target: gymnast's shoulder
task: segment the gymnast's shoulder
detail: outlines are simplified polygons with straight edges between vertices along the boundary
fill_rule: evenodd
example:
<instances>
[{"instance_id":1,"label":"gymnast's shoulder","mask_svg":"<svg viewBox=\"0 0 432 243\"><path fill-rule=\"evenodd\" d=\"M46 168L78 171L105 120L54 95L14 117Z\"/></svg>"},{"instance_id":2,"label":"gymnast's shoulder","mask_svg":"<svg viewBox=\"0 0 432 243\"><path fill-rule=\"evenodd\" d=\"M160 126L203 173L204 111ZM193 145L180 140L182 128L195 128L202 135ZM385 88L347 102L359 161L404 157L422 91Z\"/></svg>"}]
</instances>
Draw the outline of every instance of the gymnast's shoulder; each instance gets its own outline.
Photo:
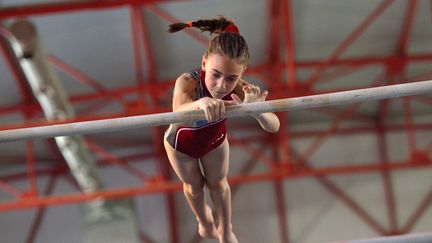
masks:
<instances>
[{"instance_id":1,"label":"gymnast's shoulder","mask_svg":"<svg viewBox=\"0 0 432 243\"><path fill-rule=\"evenodd\" d=\"M174 93L179 93L177 92L184 93L191 93L195 92L195 90L198 84L197 80L192 77L191 74L187 73L183 73L177 78L175 84Z\"/></svg>"}]
</instances>

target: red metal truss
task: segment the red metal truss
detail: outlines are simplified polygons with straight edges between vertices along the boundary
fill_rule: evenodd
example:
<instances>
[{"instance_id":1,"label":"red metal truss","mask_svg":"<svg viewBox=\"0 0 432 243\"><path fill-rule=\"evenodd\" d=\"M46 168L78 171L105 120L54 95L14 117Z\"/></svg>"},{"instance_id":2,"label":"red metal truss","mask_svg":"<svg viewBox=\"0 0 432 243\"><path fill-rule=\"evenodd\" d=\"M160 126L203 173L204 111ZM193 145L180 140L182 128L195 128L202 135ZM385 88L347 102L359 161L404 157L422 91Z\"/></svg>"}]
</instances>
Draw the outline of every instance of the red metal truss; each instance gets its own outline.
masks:
<instances>
[{"instance_id":1,"label":"red metal truss","mask_svg":"<svg viewBox=\"0 0 432 243\"><path fill-rule=\"evenodd\" d=\"M432 204L432 190L426 194L416 209L406 222L401 222L397 214L394 185L391 172L432 166L431 154L432 140L425 148L416 143L416 134L422 131L432 131L432 124L414 122L411 105L415 102L430 105L432 98L427 96L402 98L404 122L399 125L388 121L389 100L380 101L377 117L371 117L358 112L359 104L353 104L342 109L326 108L313 110L331 117L332 121L327 129L298 131L290 131L289 114L278 114L281 121L280 133L273 135L261 134L241 138L232 136L230 140L231 145L246 152L252 158L247 158L240 173L229 178L232 189L233 201L240 184L273 181L275 193L275 205L279 218L280 243L289 243L290 239L288 218L290 214L285 202L284 181L305 177L315 178L321 186L344 204L368 226L378 234L387 235L408 233ZM108 188L100 192L85 194L78 191L64 195L51 195L56 180L61 177L68 178L69 171L51 140L46 140L50 159L35 157L33 141L26 142L26 155L12 158L18 162L26 161L27 171L0 176L0 191L13 198L7 201L0 201L0 211L39 208L25 242L34 242L46 208L53 205L82 202L103 197L109 199L159 193L166 195L168 221L170 225L170 243L179 242L179 237L173 192L181 190L182 186L172 178L162 144L163 127L152 128L152 139L135 140L128 138L104 139L104 135L87 137L88 148L99 157L98 166L115 166L138 179L142 184L125 188ZM407 54L407 49L410 43L410 36L419 0L408 1L397 47L392 55L341 58L348 48L394 4L395 0L381 0L376 6L333 51L328 58L321 60L297 60L295 50L295 21L292 14L293 3L289 0L268 0L268 56L266 61L248 68L248 74L261 80L267 85L270 92L270 99L308 95L351 89L347 87L339 87L335 90L317 89L318 84L329 82L366 67L379 66L386 70L375 80L371 80L369 86L407 82L432 78L432 70L415 77L407 77L406 72L407 65L414 63L432 62L432 53ZM0 8L0 20L16 17L66 13L72 11L102 11L106 9L125 7L129 9L136 83L132 86L109 89L103 86L101 80L96 80L53 54L48 55L50 63L76 81L92 88L92 92L69 97L73 104L87 104L87 108L79 112L76 119L60 122L64 123L170 111L168 94L173 87L175 77L170 80L157 80L155 54L150 44L150 37L143 13L144 7L168 23L181 20L158 7L157 3L178 2L174 0L95 0L37 4ZM308 161L332 136L359 134L374 134L378 140L379 161L365 161L361 164L347 165L341 162L335 166L315 167ZM388 225L382 225L339 185L329 179L332 175L371 173L379 173L382 178ZM0 106L0 115L17 114L24 116L24 121L11 124L0 124L0 130L58 123L41 120L41 109L33 99L27 84L15 62L5 41L0 39L1 53L16 83L21 95L19 104ZM404 161L390 161L386 135L396 131L405 131L411 157ZM123 107L124 112L99 115L93 115L95 111L114 101ZM131 148L138 145L142 147L138 152L120 156L109 151L106 147ZM133 163L148 163L157 160L157 173L150 174L136 168ZM292 147L293 141L307 137L313 141L301 154ZM198 43L206 45L208 39L197 32L187 30L187 34ZM341 125L349 119L363 120L367 125L346 128ZM49 177L49 182L44 192L37 192L36 182L43 177ZM303 80L298 79L298 71L307 69L312 70L311 75ZM23 189L15 187L12 182L28 180L28 188ZM264 172L252 173L253 168L261 162L268 169ZM51 166L47 169L36 168L35 163L42 160ZM239 124L234 121L231 125L237 129L250 129L249 125ZM143 232L141 236L143 242L155 242ZM190 242L201 242L200 238L196 235ZM148 153L141 152L144 147L152 151ZM137 100L127 99L132 93ZM265 155L264 150L272 152L271 156ZM0 163L12 159L3 157ZM259 145L258 151L251 141ZM430 3L432 17L432 0Z\"/></svg>"}]
</instances>

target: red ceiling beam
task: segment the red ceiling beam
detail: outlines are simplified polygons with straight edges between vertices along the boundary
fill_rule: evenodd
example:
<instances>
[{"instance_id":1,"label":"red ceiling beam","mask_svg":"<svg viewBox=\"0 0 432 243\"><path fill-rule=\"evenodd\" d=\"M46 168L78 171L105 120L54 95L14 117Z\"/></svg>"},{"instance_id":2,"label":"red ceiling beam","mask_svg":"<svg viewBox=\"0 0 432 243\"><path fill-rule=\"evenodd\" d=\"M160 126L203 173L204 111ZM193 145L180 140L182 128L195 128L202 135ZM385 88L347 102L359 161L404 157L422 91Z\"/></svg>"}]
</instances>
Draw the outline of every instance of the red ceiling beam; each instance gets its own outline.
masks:
<instances>
[{"instance_id":1,"label":"red ceiling beam","mask_svg":"<svg viewBox=\"0 0 432 243\"><path fill-rule=\"evenodd\" d=\"M370 56L340 59L336 60L332 60L328 63L328 67L332 67L342 65L356 66L373 65L385 65L390 64L396 62L404 61L411 62L432 62L432 53L423 53L421 54L416 54L404 56L403 57L395 55L385 56ZM296 65L299 68L314 68L324 61L320 60L297 60ZM281 63L282 66L287 64Z\"/></svg>"},{"instance_id":2,"label":"red ceiling beam","mask_svg":"<svg viewBox=\"0 0 432 243\"><path fill-rule=\"evenodd\" d=\"M403 233L409 233L419 220L426 212L431 205L432 203L432 188L421 202L417 209L416 209L407 221L407 222L403 227L401 231Z\"/></svg>"},{"instance_id":3,"label":"red ceiling beam","mask_svg":"<svg viewBox=\"0 0 432 243\"><path fill-rule=\"evenodd\" d=\"M110 90L109 90L102 85L101 82L96 81L86 74L85 74L69 64L68 64L59 58L53 55L48 55L48 61L62 71L81 83L90 87L98 93L103 95L105 99L115 100L121 105L126 106L126 101L121 96L117 95L109 95Z\"/></svg>"},{"instance_id":4,"label":"red ceiling beam","mask_svg":"<svg viewBox=\"0 0 432 243\"><path fill-rule=\"evenodd\" d=\"M52 205L57 205L71 203L76 203L98 199L102 197L108 199L129 197L136 195L142 195L160 193L183 190L180 183L168 181L158 181L153 183L149 183L143 187L134 187L118 189L108 189L103 191L87 194L80 193L47 197L31 197L15 201L0 202L0 211L4 211ZM287 170L281 168L271 171L258 174L248 175L239 175L230 177L228 182L232 185L243 183L248 183L273 180L280 178L287 179L296 179L301 177L331 175L357 173L368 173L386 170L396 170L413 168L432 167L432 161L420 161L413 160L402 162L388 162L386 166L380 163L374 163L350 166L340 166L321 168L307 168L288 175Z\"/></svg>"},{"instance_id":5,"label":"red ceiling beam","mask_svg":"<svg viewBox=\"0 0 432 243\"><path fill-rule=\"evenodd\" d=\"M281 0L282 16L283 24L282 24L285 34L285 41L286 63L286 67L288 80L287 84L289 89L293 90L296 88L297 82L296 74L297 72L295 63L296 61L295 55L294 30L294 26L292 14L292 5L291 0L286 0L282 1Z\"/></svg>"},{"instance_id":6,"label":"red ceiling beam","mask_svg":"<svg viewBox=\"0 0 432 243\"><path fill-rule=\"evenodd\" d=\"M153 150L158 156L156 163L158 173L162 176L159 178L163 181L172 181L171 167L167 157L165 150L163 146L163 139L164 129L160 127L153 127L152 130L153 146ZM167 191L165 194L165 202L166 206L167 218L169 226L170 238L170 243L178 243L180 239L179 234L178 219L177 214L176 199L175 194L171 191Z\"/></svg>"},{"instance_id":7,"label":"red ceiling beam","mask_svg":"<svg viewBox=\"0 0 432 243\"><path fill-rule=\"evenodd\" d=\"M37 189L37 176L35 168L34 149L34 143L31 139L25 142L27 146L26 149L27 171L27 174L29 186L28 194L32 196L34 196L38 194Z\"/></svg>"},{"instance_id":8,"label":"red ceiling beam","mask_svg":"<svg viewBox=\"0 0 432 243\"><path fill-rule=\"evenodd\" d=\"M407 134L407 140L410 153L412 155L416 152L417 148L415 133L413 125L413 116L411 106L410 98L409 97L405 97L401 100L403 105L403 109L404 117L406 136Z\"/></svg>"},{"instance_id":9,"label":"red ceiling beam","mask_svg":"<svg viewBox=\"0 0 432 243\"><path fill-rule=\"evenodd\" d=\"M5 180L1 179L0 180L0 190L9 194L13 196L18 198L24 195L25 193L19 189L12 185L6 182Z\"/></svg>"},{"instance_id":10,"label":"red ceiling beam","mask_svg":"<svg viewBox=\"0 0 432 243\"><path fill-rule=\"evenodd\" d=\"M266 70L269 75L270 80L266 79L262 79L269 87L281 85L286 92L285 84L292 94L297 86L296 71L296 63L294 47L293 28L291 13L292 2L288 0L279 1L275 0L269 0L269 6L270 14L269 18L270 30L271 31L268 44L269 52L269 66L261 72L264 77ZM277 115L281 121L280 131L276 135L276 139L273 143L272 154L272 161L267 159L268 168L272 170L276 168L284 168L284 171L291 168L288 163L289 159L289 146L288 125L285 113ZM286 204L285 199L283 178L274 178L273 182L275 197L275 201L277 212L279 225L280 239L281 243L289 243L289 230ZM286 65L281 65L281 42L284 46ZM287 83L284 82L283 75L285 69L287 73ZM248 152L254 157L256 157L253 150ZM279 31L283 28L284 39ZM285 93L285 97L290 95ZM248 144L243 144L244 148Z\"/></svg>"},{"instance_id":11,"label":"red ceiling beam","mask_svg":"<svg viewBox=\"0 0 432 243\"><path fill-rule=\"evenodd\" d=\"M269 168L275 167L274 166L274 160L273 160L260 151L255 149L250 142L252 140L244 140L232 138L230 136L230 143L242 149L248 154L252 157L256 158L257 161L262 163L268 167Z\"/></svg>"},{"instance_id":12,"label":"red ceiling beam","mask_svg":"<svg viewBox=\"0 0 432 243\"><path fill-rule=\"evenodd\" d=\"M280 129L278 134L276 134L277 138L273 143L273 151L272 149L274 164L273 169L280 167L284 168L288 172L286 173L291 173L290 142L292 139L289 135L289 131L288 122L286 118L287 114L283 113L278 115L280 122ZM289 232L288 211L286 205L284 183L282 178L277 178L273 183L275 191L275 199L276 207L278 212L279 230L280 231L281 243L290 243Z\"/></svg>"},{"instance_id":13,"label":"red ceiling beam","mask_svg":"<svg viewBox=\"0 0 432 243\"><path fill-rule=\"evenodd\" d=\"M177 191L182 188L181 184L176 182L157 182L159 183L147 184L147 186L129 188L121 189L114 189L101 191L93 193L79 193L63 195L59 196L41 197L33 197L17 201L0 203L0 211L29 208L52 205L57 205L69 203L76 203L94 200L103 198L106 199L123 198L132 196L137 195L151 194L164 192L171 191Z\"/></svg>"},{"instance_id":14,"label":"red ceiling beam","mask_svg":"<svg viewBox=\"0 0 432 243\"><path fill-rule=\"evenodd\" d=\"M386 235L387 233L383 226L382 227L378 221L377 221L366 211L352 198L333 183L327 178L325 177L321 176L317 177L318 181L330 192L336 197L340 199L343 203L361 218L368 225L374 230L381 235Z\"/></svg>"},{"instance_id":15,"label":"red ceiling beam","mask_svg":"<svg viewBox=\"0 0 432 243\"><path fill-rule=\"evenodd\" d=\"M407 54L408 47L409 43L410 34L412 29L413 23L416 13L416 9L418 4L418 0L412 0L407 2L407 10L404 21L403 20L403 25L401 33L400 42L398 47L398 51L400 55L403 55Z\"/></svg>"},{"instance_id":16,"label":"red ceiling beam","mask_svg":"<svg viewBox=\"0 0 432 243\"><path fill-rule=\"evenodd\" d=\"M41 225L46 212L46 207L40 207L37 212L35 216L29 232L26 238L26 243L31 243L35 242L36 237ZM48 182L45 190L44 195L50 195L52 192L54 188L56 181L57 177L55 176L51 176Z\"/></svg>"},{"instance_id":17,"label":"red ceiling beam","mask_svg":"<svg viewBox=\"0 0 432 243\"><path fill-rule=\"evenodd\" d=\"M142 231L140 234L140 238L142 242L143 243L156 243L156 241L151 238L146 233L145 235Z\"/></svg>"},{"instance_id":18,"label":"red ceiling beam","mask_svg":"<svg viewBox=\"0 0 432 243\"><path fill-rule=\"evenodd\" d=\"M169 13L158 7L154 5L150 5L146 7L161 18L166 20L171 23L189 21L191 20L181 20L173 16ZM205 46L207 46L210 40L203 35L198 32L195 31L190 29L186 29L184 32L193 38L199 43Z\"/></svg>"},{"instance_id":19,"label":"red ceiling beam","mask_svg":"<svg viewBox=\"0 0 432 243\"><path fill-rule=\"evenodd\" d=\"M385 199L386 201L388 221L389 229L390 233L394 234L398 232L397 217L396 206L392 176L389 170L383 170L381 173L383 182ZM380 112L380 118L377 122L377 131L378 149L379 157L383 166L388 166L388 152L386 140L386 134L383 128L385 123L384 117L386 113L384 112ZM388 103L383 103L382 107L386 111L388 107Z\"/></svg>"},{"instance_id":20,"label":"red ceiling beam","mask_svg":"<svg viewBox=\"0 0 432 243\"><path fill-rule=\"evenodd\" d=\"M151 44L151 38L149 30L144 18L143 9L141 8L136 8L140 10L139 11L136 17L137 17L136 21L137 21L141 30L141 41L147 63L147 71L148 75L147 78L149 81L149 83L153 84L157 83L157 67L156 63L155 52L156 48L153 48Z\"/></svg>"},{"instance_id":21,"label":"red ceiling beam","mask_svg":"<svg viewBox=\"0 0 432 243\"><path fill-rule=\"evenodd\" d=\"M349 117L357 110L361 103L357 103L351 105L346 109L342 112L338 116L333 122L329 129L326 130L319 133L317 137L308 147L305 151L300 157L300 160L297 162L304 163L309 159L330 136L332 134L340 127L341 123Z\"/></svg>"},{"instance_id":22,"label":"red ceiling beam","mask_svg":"<svg viewBox=\"0 0 432 243\"><path fill-rule=\"evenodd\" d=\"M135 78L138 85L139 86L144 83L144 61L141 52L142 52L141 45L141 33L143 30L143 24L140 17L141 13L141 8L137 6L131 6L129 9L130 15L130 20L132 40L132 45L133 55L135 70ZM138 97L143 98L141 95Z\"/></svg>"},{"instance_id":23,"label":"red ceiling beam","mask_svg":"<svg viewBox=\"0 0 432 243\"><path fill-rule=\"evenodd\" d=\"M74 96L70 97L71 102L82 102L89 101L97 99L102 99L108 95L113 96L121 96L135 94L141 90L135 86L126 86L110 90L106 93L102 94L98 93L91 93L79 95ZM142 88L148 92L160 95L166 94L166 92L174 87L174 80L163 80L159 83L155 84L144 83Z\"/></svg>"},{"instance_id":24,"label":"red ceiling beam","mask_svg":"<svg viewBox=\"0 0 432 243\"><path fill-rule=\"evenodd\" d=\"M362 103L354 103L345 108L344 109L335 119L327 130L320 132L316 139L312 142L302 155L300 155L300 158L298 162L301 164L305 163L306 165L306 162L317 150L328 138L331 134L335 132L341 126L342 122L353 116L354 114L358 109ZM382 77L380 77L374 81L372 85L375 86L380 83L381 80L382 82Z\"/></svg>"},{"instance_id":25,"label":"red ceiling beam","mask_svg":"<svg viewBox=\"0 0 432 243\"><path fill-rule=\"evenodd\" d=\"M187 0L101 0L97 1L93 0L86 0L88 1L83 1L51 2L35 4L31 4L7 7L3 6L0 9L0 20L15 17L25 17L37 15L55 14L59 14L67 12L81 11L86 10L101 10L105 9L122 7L132 5L147 5L152 4L174 2L185 1Z\"/></svg>"},{"instance_id":26,"label":"red ceiling beam","mask_svg":"<svg viewBox=\"0 0 432 243\"><path fill-rule=\"evenodd\" d=\"M134 176L138 179L144 183L147 182L154 180L155 177L147 174L143 171L128 164L123 161L117 156L113 154L108 151L87 138L86 140L86 144L91 152L96 155L98 155L112 165L116 166L121 169L133 176Z\"/></svg>"},{"instance_id":27,"label":"red ceiling beam","mask_svg":"<svg viewBox=\"0 0 432 243\"><path fill-rule=\"evenodd\" d=\"M372 12L372 13L365 18L353 31L350 35L343 40L340 44L332 53L330 57L319 65L310 76L307 80L307 84L313 85L317 81L328 66L332 62L336 60L347 50L350 45L356 41L379 16L383 14L383 13L395 0L383 0Z\"/></svg>"},{"instance_id":28,"label":"red ceiling beam","mask_svg":"<svg viewBox=\"0 0 432 243\"><path fill-rule=\"evenodd\" d=\"M134 86L123 87L102 92L89 93L77 95L70 97L71 102L76 103L90 101L98 99L106 99L106 97L118 97L135 93L139 91L138 87ZM338 60L331 63L332 66L346 65L351 66L378 65L380 64L385 65L392 62L396 62L402 58L389 55L388 57L375 57L355 58ZM166 90L172 89L175 80L163 80L158 83L152 84L146 83L143 88L148 92L157 93L161 95L166 94ZM0 115L9 114L15 112L21 112L27 110L31 110L35 111L41 109L35 104L25 105L20 103L18 104L2 107L0 107ZM413 55L403 58L409 62L432 62L432 54L422 54L418 55ZM310 61L299 61L295 64L297 68L314 68L322 61L316 60L312 60ZM266 69L260 66L247 68L249 73L256 73L254 72L263 73ZM322 90L319 92L331 92ZM278 65L285 65L283 62ZM344 89L340 87L339 91Z\"/></svg>"},{"instance_id":29,"label":"red ceiling beam","mask_svg":"<svg viewBox=\"0 0 432 243\"><path fill-rule=\"evenodd\" d=\"M26 195L25 193L12 185L8 182L13 181L27 179L27 172L18 172L20 173L11 174L0 177L0 189L16 197L21 197ZM45 169L36 169L36 173L39 177L51 175L57 175L61 176L69 174L70 170L68 166L61 164L53 168ZM138 161L145 161L149 160L153 161L155 157L152 151L145 153L138 153L130 155L123 156L119 158L121 163L130 163ZM111 166L112 164L105 159L99 159L97 162L97 166L100 167Z\"/></svg>"}]
</instances>

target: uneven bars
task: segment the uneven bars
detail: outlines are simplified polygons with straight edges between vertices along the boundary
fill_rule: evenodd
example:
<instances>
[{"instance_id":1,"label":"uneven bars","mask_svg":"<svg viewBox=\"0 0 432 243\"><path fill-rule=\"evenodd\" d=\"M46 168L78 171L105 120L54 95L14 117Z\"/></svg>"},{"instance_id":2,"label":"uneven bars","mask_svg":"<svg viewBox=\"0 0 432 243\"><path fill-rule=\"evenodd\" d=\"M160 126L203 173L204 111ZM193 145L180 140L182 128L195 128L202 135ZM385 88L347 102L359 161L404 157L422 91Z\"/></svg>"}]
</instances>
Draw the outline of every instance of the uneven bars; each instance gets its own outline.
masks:
<instances>
[{"instance_id":1,"label":"uneven bars","mask_svg":"<svg viewBox=\"0 0 432 243\"><path fill-rule=\"evenodd\" d=\"M320 107L348 104L360 102L409 96L432 92L432 80L402 84L361 89L339 92L275 100L245 104L227 107L226 112L227 117L235 117L268 112L288 111L308 109ZM194 110L192 111L159 113L153 114L100 120L80 122L76 122L54 125L40 126L28 128L14 129L0 131L0 142L5 142L32 139L95 133L108 132L171 124L172 123L182 123L206 119L203 110Z\"/></svg>"},{"instance_id":2,"label":"uneven bars","mask_svg":"<svg viewBox=\"0 0 432 243\"><path fill-rule=\"evenodd\" d=\"M332 243L431 243L432 241L432 233L414 233L416 234L411 234L395 236L386 237L382 237L370 239L355 240L343 241L337 241Z\"/></svg>"}]
</instances>

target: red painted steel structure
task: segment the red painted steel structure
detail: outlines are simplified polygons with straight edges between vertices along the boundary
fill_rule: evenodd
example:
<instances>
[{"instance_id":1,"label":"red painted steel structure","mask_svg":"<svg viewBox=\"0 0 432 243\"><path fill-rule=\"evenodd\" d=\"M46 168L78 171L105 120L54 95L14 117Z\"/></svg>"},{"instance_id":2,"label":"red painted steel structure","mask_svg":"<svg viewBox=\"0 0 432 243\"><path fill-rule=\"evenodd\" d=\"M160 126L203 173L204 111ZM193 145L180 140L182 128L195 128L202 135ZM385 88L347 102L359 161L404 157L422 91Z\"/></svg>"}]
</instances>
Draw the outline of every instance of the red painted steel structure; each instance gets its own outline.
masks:
<instances>
[{"instance_id":1,"label":"red painted steel structure","mask_svg":"<svg viewBox=\"0 0 432 243\"><path fill-rule=\"evenodd\" d=\"M407 222L399 222L395 207L395 200L391 171L432 166L430 155L432 142L422 150L415 141L416 131L432 131L432 124L416 124L412 118L411 103L418 102L430 105L432 101L430 97L403 98L404 124L395 125L386 123L390 100L380 101L378 119L373 119L356 113L360 104L350 105L341 111L333 109L319 109L315 110L335 118L328 130L290 131L286 114L279 114L281 121L281 130L275 138L266 135L244 138L231 138L231 144L254 155L243 167L242 173L231 177L230 182L234 185L264 181L274 181L275 201L279 216L281 242L289 243L289 226L287 218L289 212L285 206L282 180L304 177L313 177L328 191L341 201L372 229L382 235L408 233L432 203L432 189L424 198ZM432 62L432 53L423 53L409 56L407 52L413 22L418 4L417 0L408 1L398 48L392 56L341 59L343 53L396 1L392 0L382 0L376 7L335 49L327 59L303 61L295 59L294 27L291 0L268 0L269 10L269 54L267 62L248 68L249 75L255 76L268 85L272 98L299 96L327 92L327 90L315 90L316 84L326 82L371 65L384 66L386 73L373 82L371 86L389 79L391 83L413 81L432 77L432 72L409 79L405 78L405 71L408 64L416 62ZM117 166L142 181L143 185L127 188L111 189L91 194L50 195L56 179L67 176L69 170L61 162L61 158L48 140L52 158L56 166L51 169L36 169L34 163L45 158L35 158L32 141L27 143L26 158L14 158L18 161L27 161L28 168L26 172L7 175L0 178L0 189L11 196L13 200L0 202L0 211L34 208L39 208L26 242L33 242L44 213L44 208L53 205L88 201L97 197L114 198L160 193L166 194L172 243L179 242L173 193L181 189L181 185L171 180L161 143L161 128L153 128L153 141L136 141L125 139L114 144L102 139L93 138L88 140L89 147L96 154L100 155L99 166ZM177 1L171 0L105 0L39 4L0 8L0 20L17 17L64 13L83 10L100 11L111 8L129 7L132 32L131 40L134 52L136 86L107 89L103 85L54 55L50 55L49 61L60 70L93 89L93 93L71 96L71 102L85 104L103 98L102 106L112 102L117 102L124 107L125 112L103 116L82 115L97 110L101 106L91 107L73 120L94 120L106 118L169 111L170 107L162 106L160 100L169 99L166 95L173 85L173 81L157 80L155 62L142 10L146 8L161 18L169 22L179 21L176 17L158 7L157 3ZM349 166L342 163L338 166L314 168L307 160L332 136L362 133L376 134L378 140L380 161ZM382 175L387 208L388 228L379 223L357 202L328 178L333 175L362 173L377 172ZM0 115L21 114L28 119L40 114L41 110L32 98L31 94L4 41L0 41L2 54L21 92L21 103L0 107ZM403 129L406 133L411 155L407 161L389 161L385 134ZM154 149L152 153L139 153L127 156L118 156L104 149L103 145L122 147L133 146L137 144ZM149 175L132 166L133 161L143 161L158 160L158 172L154 175ZM314 139L309 147L301 154L291 150L290 143L296 139L305 137ZM362 119L374 125L369 127L341 128L341 124L349 118ZM44 195L37 194L36 181L42 176L51 178ZM51 123L44 121L36 121L17 124L0 125L0 129L27 127ZM251 148L250 141L260 141L261 149L272 149L274 155L270 157ZM27 178L29 185L27 190L18 189L10 183ZM301 69L313 69L312 74L304 80L299 80L296 73ZM206 44L208 39L193 31L186 32L199 43ZM251 174L252 169L259 163L264 163L269 170L258 174ZM137 101L126 101L125 96L136 93ZM155 242L143 232L141 236L143 242ZM335 73L324 74L328 69L339 67ZM149 72L145 75L143 65L145 60ZM245 128L233 122L233 126L239 129ZM192 242L201 242L196 236ZM236 186L232 194L235 201ZM349 90L339 86L338 90Z\"/></svg>"}]
</instances>

